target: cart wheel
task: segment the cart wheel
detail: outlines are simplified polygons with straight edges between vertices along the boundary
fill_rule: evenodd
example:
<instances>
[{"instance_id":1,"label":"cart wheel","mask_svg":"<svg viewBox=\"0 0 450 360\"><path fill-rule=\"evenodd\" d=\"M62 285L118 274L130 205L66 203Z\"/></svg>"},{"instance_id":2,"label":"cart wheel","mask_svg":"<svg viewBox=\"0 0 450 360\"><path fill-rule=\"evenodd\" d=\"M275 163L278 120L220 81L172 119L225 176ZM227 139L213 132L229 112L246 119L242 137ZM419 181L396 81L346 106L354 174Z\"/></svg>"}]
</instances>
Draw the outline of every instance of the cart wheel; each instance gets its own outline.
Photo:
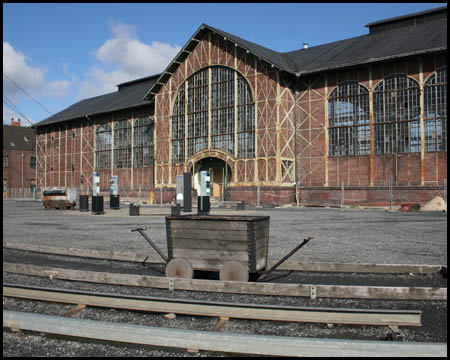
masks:
<instances>
[{"instance_id":1,"label":"cart wheel","mask_svg":"<svg viewBox=\"0 0 450 360\"><path fill-rule=\"evenodd\" d=\"M178 258L170 260L166 267L165 271L166 277L192 279L193 277L193 269L190 263L186 260L182 258Z\"/></svg>"},{"instance_id":2,"label":"cart wheel","mask_svg":"<svg viewBox=\"0 0 450 360\"><path fill-rule=\"evenodd\" d=\"M230 261L232 262L226 262L221 268L219 273L219 277L221 281L238 281L247 282L249 279L249 273L246 267L239 263Z\"/></svg>"}]
</instances>

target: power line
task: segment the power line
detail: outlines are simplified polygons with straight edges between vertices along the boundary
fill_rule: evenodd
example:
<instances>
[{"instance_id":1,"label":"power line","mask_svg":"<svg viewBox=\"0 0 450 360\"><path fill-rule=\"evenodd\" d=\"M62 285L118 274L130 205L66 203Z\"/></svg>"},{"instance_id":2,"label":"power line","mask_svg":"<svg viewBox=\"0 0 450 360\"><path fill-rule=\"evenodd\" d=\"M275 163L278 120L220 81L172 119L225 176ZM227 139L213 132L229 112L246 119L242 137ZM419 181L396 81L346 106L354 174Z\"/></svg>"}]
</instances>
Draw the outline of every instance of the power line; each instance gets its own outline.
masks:
<instances>
[{"instance_id":1,"label":"power line","mask_svg":"<svg viewBox=\"0 0 450 360\"><path fill-rule=\"evenodd\" d=\"M19 115L26 120L32 125L34 125L17 107L17 106L14 105L11 100L6 97L6 95L3 95L4 100L3 101L4 104L8 106L8 107ZM6 102L5 100L6 98Z\"/></svg>"},{"instance_id":2,"label":"power line","mask_svg":"<svg viewBox=\"0 0 450 360\"><path fill-rule=\"evenodd\" d=\"M11 104L4 100L3 99L3 103L9 107L12 111L19 115L26 120L32 125L34 125L26 116L21 113L19 109L15 108L15 106Z\"/></svg>"},{"instance_id":3,"label":"power line","mask_svg":"<svg viewBox=\"0 0 450 360\"><path fill-rule=\"evenodd\" d=\"M11 79L5 74L2 75L5 77L16 86L21 90L27 95L31 98L41 107L51 115L53 115L50 111L37 101L33 96L29 94L21 87L15 82Z\"/></svg>"}]
</instances>

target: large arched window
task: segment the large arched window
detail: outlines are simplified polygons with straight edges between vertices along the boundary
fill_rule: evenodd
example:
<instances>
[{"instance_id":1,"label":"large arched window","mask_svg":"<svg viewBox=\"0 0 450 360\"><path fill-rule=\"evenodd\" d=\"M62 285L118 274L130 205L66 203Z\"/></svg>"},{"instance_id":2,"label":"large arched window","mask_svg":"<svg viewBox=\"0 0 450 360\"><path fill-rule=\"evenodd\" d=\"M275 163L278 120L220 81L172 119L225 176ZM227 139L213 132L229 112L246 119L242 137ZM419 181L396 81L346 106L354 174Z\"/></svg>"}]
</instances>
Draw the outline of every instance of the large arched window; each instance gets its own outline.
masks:
<instances>
[{"instance_id":1,"label":"large arched window","mask_svg":"<svg viewBox=\"0 0 450 360\"><path fill-rule=\"evenodd\" d=\"M235 72L233 69L225 67L213 67L212 70L211 114L212 118L211 123L211 147L224 150L234 154L234 143L235 139L234 132L234 123L235 115L234 111L235 99L235 90L234 86L235 80Z\"/></svg>"},{"instance_id":2,"label":"large arched window","mask_svg":"<svg viewBox=\"0 0 450 360\"><path fill-rule=\"evenodd\" d=\"M424 117L425 139L425 151L443 151L447 150L447 74L446 67L445 67L438 70L427 79L424 89Z\"/></svg>"},{"instance_id":3,"label":"large arched window","mask_svg":"<svg viewBox=\"0 0 450 360\"><path fill-rule=\"evenodd\" d=\"M182 162L196 153L209 147L224 150L239 158L251 158L255 156L255 114L253 98L249 84L242 75L230 68L222 66L214 66L204 69L194 74L178 89L173 107L172 120L172 163ZM237 148L234 144L237 138L238 139Z\"/></svg>"},{"instance_id":4,"label":"large arched window","mask_svg":"<svg viewBox=\"0 0 450 360\"><path fill-rule=\"evenodd\" d=\"M420 127L420 89L417 81L402 74L397 74L385 78L375 87L373 99L374 109L375 154L382 154L399 153L410 152L419 152L421 148Z\"/></svg>"},{"instance_id":5,"label":"large arched window","mask_svg":"<svg viewBox=\"0 0 450 360\"><path fill-rule=\"evenodd\" d=\"M367 89L355 81L347 81L342 83L336 88L331 93L328 100L328 116L329 138L329 156L350 155L361 155L370 154L370 137L369 114L369 93Z\"/></svg>"},{"instance_id":6,"label":"large arched window","mask_svg":"<svg viewBox=\"0 0 450 360\"><path fill-rule=\"evenodd\" d=\"M136 121L134 125L133 142L133 165L135 168L139 167L150 166L152 165L153 157L153 148L154 144L153 137L153 121L148 117L141 117Z\"/></svg>"},{"instance_id":7,"label":"large arched window","mask_svg":"<svg viewBox=\"0 0 450 360\"><path fill-rule=\"evenodd\" d=\"M114 128L114 168L131 168L131 124L126 120L118 121Z\"/></svg>"},{"instance_id":8,"label":"large arched window","mask_svg":"<svg viewBox=\"0 0 450 360\"><path fill-rule=\"evenodd\" d=\"M204 70L197 73L190 77L187 82L187 107L188 135L187 139L188 143L188 157L201 150L208 148L208 85L208 71Z\"/></svg>"},{"instance_id":9,"label":"large arched window","mask_svg":"<svg viewBox=\"0 0 450 360\"><path fill-rule=\"evenodd\" d=\"M98 127L96 131L96 160L95 167L97 170L104 169L109 169L111 166L111 150L112 140L111 127L107 124L103 124Z\"/></svg>"}]
</instances>

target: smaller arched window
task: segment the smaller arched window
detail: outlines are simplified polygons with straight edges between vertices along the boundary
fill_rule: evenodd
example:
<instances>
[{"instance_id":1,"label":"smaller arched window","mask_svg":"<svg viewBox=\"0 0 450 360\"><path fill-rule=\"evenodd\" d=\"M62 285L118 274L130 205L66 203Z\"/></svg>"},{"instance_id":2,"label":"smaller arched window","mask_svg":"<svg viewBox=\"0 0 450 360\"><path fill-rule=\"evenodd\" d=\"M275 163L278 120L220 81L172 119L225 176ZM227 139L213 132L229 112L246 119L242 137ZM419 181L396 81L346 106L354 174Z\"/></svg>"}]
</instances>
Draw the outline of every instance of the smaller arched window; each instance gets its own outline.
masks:
<instances>
[{"instance_id":1,"label":"smaller arched window","mask_svg":"<svg viewBox=\"0 0 450 360\"><path fill-rule=\"evenodd\" d=\"M96 153L95 151L96 157L95 168L98 170L111 168L111 154L112 138L111 127L107 124L103 124L98 127L96 131Z\"/></svg>"},{"instance_id":2,"label":"smaller arched window","mask_svg":"<svg viewBox=\"0 0 450 360\"><path fill-rule=\"evenodd\" d=\"M151 166L153 161L153 147L154 143L153 138L153 121L148 117L141 117L136 121L134 125L133 144L133 165L136 169L138 167Z\"/></svg>"},{"instance_id":3,"label":"smaller arched window","mask_svg":"<svg viewBox=\"0 0 450 360\"><path fill-rule=\"evenodd\" d=\"M425 151L447 151L447 74L446 67L445 67L438 70L429 77L425 84L424 91L424 117L425 139Z\"/></svg>"},{"instance_id":4,"label":"smaller arched window","mask_svg":"<svg viewBox=\"0 0 450 360\"><path fill-rule=\"evenodd\" d=\"M420 151L421 147L420 128L420 89L417 81L408 77L404 74L395 74L385 78L375 87L373 99L374 109L374 120L375 154L388 154L393 153L416 152Z\"/></svg>"},{"instance_id":5,"label":"smaller arched window","mask_svg":"<svg viewBox=\"0 0 450 360\"><path fill-rule=\"evenodd\" d=\"M329 156L352 155L364 155L370 153L370 137L369 114L369 93L367 89L355 81L348 81L342 83L331 92L328 101L328 117L329 139Z\"/></svg>"},{"instance_id":6,"label":"smaller arched window","mask_svg":"<svg viewBox=\"0 0 450 360\"><path fill-rule=\"evenodd\" d=\"M238 158L253 158L255 155L255 108L250 86L246 79L245 79L238 73L237 82L237 91L238 89L237 97L238 127L237 131L238 141Z\"/></svg>"},{"instance_id":7,"label":"smaller arched window","mask_svg":"<svg viewBox=\"0 0 450 360\"><path fill-rule=\"evenodd\" d=\"M126 120L118 121L114 128L114 168L131 168L131 124Z\"/></svg>"}]
</instances>

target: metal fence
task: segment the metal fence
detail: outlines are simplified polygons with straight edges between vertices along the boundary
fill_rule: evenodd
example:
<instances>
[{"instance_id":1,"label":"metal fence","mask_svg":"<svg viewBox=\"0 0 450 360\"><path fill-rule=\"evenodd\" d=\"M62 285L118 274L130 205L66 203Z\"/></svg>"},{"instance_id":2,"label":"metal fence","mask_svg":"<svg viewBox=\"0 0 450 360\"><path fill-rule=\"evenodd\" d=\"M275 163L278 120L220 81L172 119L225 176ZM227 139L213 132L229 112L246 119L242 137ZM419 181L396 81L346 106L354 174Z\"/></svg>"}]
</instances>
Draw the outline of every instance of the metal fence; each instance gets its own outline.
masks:
<instances>
[{"instance_id":1,"label":"metal fence","mask_svg":"<svg viewBox=\"0 0 450 360\"><path fill-rule=\"evenodd\" d=\"M10 188L3 191L3 199L39 199L41 198L41 194L40 190L27 188Z\"/></svg>"}]
</instances>

